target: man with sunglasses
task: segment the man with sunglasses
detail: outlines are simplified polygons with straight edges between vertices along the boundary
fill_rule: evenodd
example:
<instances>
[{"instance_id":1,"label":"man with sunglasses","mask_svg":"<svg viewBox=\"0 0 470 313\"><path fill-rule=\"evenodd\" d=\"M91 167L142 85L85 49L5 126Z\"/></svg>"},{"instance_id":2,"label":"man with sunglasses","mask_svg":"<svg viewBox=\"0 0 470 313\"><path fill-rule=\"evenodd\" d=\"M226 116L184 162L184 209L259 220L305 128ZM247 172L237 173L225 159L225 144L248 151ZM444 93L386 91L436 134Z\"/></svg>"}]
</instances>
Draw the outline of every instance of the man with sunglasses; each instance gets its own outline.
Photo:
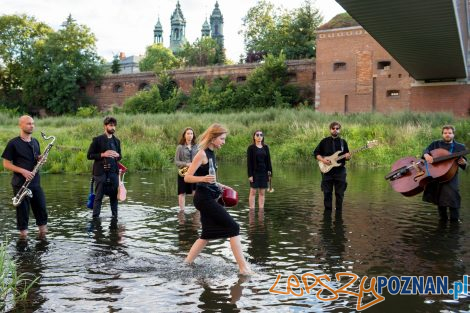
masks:
<instances>
[{"instance_id":1,"label":"man with sunglasses","mask_svg":"<svg viewBox=\"0 0 470 313\"><path fill-rule=\"evenodd\" d=\"M346 141L340 137L341 125L340 123L335 121L329 124L330 136L323 139L321 141L315 149L313 153L317 160L327 165L331 165L331 161L325 158L339 151L343 151L338 155L345 155L345 158L338 162L342 165L332 168L328 173L322 173L322 177L321 188L324 194L324 203L325 213L331 213L333 207L332 202L333 189L334 189L336 201L336 213L341 213L344 196L345 191L347 187L345 161L350 159L351 155L350 156L348 145Z\"/></svg>"}]
</instances>

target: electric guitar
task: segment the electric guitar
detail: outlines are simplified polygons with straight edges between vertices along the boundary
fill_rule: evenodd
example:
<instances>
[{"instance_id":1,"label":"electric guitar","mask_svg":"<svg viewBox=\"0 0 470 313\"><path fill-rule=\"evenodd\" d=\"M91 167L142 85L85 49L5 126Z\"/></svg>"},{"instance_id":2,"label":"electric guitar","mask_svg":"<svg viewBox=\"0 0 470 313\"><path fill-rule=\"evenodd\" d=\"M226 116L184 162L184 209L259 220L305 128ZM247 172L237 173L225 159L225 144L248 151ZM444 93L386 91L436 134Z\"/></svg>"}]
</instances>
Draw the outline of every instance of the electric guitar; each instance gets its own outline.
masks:
<instances>
[{"instance_id":1,"label":"electric guitar","mask_svg":"<svg viewBox=\"0 0 470 313\"><path fill-rule=\"evenodd\" d=\"M337 162L339 161L346 157L345 155L339 156L339 154L343 152L342 151L338 151L333 154L323 158L332 162L329 166L321 161L318 161L319 168L322 173L326 173L330 171L332 168L337 167L341 165L342 164ZM374 147L378 145L378 141L376 140L371 140L373 141L368 141L366 145L350 152L351 155L358 152Z\"/></svg>"}]
</instances>

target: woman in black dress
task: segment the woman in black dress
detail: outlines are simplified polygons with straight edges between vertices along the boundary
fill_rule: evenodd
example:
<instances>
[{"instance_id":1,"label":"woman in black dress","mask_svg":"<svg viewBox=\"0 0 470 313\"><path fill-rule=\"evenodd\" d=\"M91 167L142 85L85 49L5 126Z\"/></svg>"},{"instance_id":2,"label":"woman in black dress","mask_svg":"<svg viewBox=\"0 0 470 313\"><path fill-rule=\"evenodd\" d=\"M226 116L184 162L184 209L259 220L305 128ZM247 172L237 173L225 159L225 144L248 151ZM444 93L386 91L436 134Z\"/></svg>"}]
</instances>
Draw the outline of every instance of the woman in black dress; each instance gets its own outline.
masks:
<instances>
[{"instance_id":1,"label":"woman in black dress","mask_svg":"<svg viewBox=\"0 0 470 313\"><path fill-rule=\"evenodd\" d=\"M216 176L209 174L211 162L216 170L217 165L214 153L214 149L219 149L224 145L228 130L219 124L213 124L202 134L199 143L199 151L194 158L184 178L185 182L190 183L196 183L196 191L194 197L194 205L201 215L202 232L200 237L192 246L185 260L188 264L192 263L206 245L208 240L222 238L230 238L230 245L234 256L239 267L240 274L244 275L248 275L252 273L248 263L244 258L241 243L239 232L239 226L225 209L216 201L221 194L221 190L227 187L216 182Z\"/></svg>"},{"instance_id":2,"label":"woman in black dress","mask_svg":"<svg viewBox=\"0 0 470 313\"><path fill-rule=\"evenodd\" d=\"M258 201L259 209L264 209L265 197L265 193L268 186L268 182L272 174L272 168L270 154L268 146L264 142L264 134L259 129L253 133L253 144L250 145L247 150L247 161L248 175L250 184L249 205L250 209L255 209L255 204L256 192L258 189Z\"/></svg>"},{"instance_id":3,"label":"woman in black dress","mask_svg":"<svg viewBox=\"0 0 470 313\"><path fill-rule=\"evenodd\" d=\"M195 134L193 129L187 126L184 130L180 138L179 143L176 150L175 159L175 163L178 168L179 169L190 166L192 161L198 150L198 146L195 142ZM194 194L195 184L185 183L184 178L178 174L177 183L178 181L178 201L181 212L185 209L185 194Z\"/></svg>"}]
</instances>

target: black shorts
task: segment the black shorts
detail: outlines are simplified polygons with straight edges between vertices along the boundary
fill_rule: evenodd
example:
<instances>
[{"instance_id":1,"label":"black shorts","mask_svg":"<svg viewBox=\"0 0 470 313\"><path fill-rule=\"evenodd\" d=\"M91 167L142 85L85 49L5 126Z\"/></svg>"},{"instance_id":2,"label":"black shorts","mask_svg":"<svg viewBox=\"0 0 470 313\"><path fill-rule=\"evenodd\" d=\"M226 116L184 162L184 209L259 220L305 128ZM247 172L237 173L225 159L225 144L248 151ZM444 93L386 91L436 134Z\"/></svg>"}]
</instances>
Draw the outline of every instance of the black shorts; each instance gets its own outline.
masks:
<instances>
[{"instance_id":1,"label":"black shorts","mask_svg":"<svg viewBox=\"0 0 470 313\"><path fill-rule=\"evenodd\" d=\"M36 225L39 226L47 225L48 220L48 216L46 206L45 196L42 189L39 185L37 186L30 186L29 188L33 195L32 199L26 196L20 205L16 207L17 227L18 230L24 230L28 229L29 217L29 208L31 207L36 221ZM13 192L15 196L21 187L13 186Z\"/></svg>"},{"instance_id":2,"label":"black shorts","mask_svg":"<svg viewBox=\"0 0 470 313\"><path fill-rule=\"evenodd\" d=\"M184 177L182 177L178 175L178 180L177 178L178 186L178 195L181 194L192 194L195 189L196 184L188 183L187 183L184 181Z\"/></svg>"}]
</instances>

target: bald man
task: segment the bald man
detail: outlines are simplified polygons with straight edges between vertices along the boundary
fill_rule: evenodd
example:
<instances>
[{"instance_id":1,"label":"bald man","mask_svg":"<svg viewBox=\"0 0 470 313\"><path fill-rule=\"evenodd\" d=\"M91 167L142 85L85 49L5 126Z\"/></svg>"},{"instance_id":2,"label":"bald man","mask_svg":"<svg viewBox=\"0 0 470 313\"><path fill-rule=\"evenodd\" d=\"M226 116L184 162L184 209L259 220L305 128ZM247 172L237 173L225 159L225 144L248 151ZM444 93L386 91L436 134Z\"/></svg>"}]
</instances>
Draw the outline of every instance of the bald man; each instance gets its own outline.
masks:
<instances>
[{"instance_id":1,"label":"bald man","mask_svg":"<svg viewBox=\"0 0 470 313\"><path fill-rule=\"evenodd\" d=\"M32 191L33 198L26 197L16 208L17 227L20 233L20 238L26 238L28 234L29 212L31 206L39 231L38 237L42 238L47 234L47 227L48 216L47 212L44 193L40 185L40 179L39 172L34 176L32 172L40 156L40 146L38 141L32 136L35 126L33 118L29 116L25 115L19 118L20 135L10 140L2 154L4 168L13 172L12 182L13 192L15 196L27 179L31 180L28 188Z\"/></svg>"}]
</instances>

